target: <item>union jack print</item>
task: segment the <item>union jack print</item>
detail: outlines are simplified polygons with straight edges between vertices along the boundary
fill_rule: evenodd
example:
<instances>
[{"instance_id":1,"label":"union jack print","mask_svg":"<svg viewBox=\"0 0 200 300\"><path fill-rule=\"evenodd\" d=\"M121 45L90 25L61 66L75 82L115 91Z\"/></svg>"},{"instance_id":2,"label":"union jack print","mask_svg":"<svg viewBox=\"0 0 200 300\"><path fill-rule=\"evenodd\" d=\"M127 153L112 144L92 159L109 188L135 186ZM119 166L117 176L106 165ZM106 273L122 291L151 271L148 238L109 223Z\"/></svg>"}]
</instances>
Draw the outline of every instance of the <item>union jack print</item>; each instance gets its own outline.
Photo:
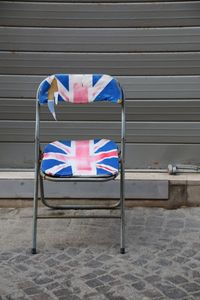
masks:
<instances>
[{"instance_id":1,"label":"union jack print","mask_svg":"<svg viewBox=\"0 0 200 300\"><path fill-rule=\"evenodd\" d=\"M97 139L93 140L67 141L56 141L51 143L46 146L44 150L42 162L41 167L42 172L50 176L60 177L85 176L91 177L96 176L109 176L118 174L119 164L118 150L117 145L113 142L109 140L105 139Z\"/></svg>"},{"instance_id":2,"label":"union jack print","mask_svg":"<svg viewBox=\"0 0 200 300\"><path fill-rule=\"evenodd\" d=\"M112 77L108 75L94 74L58 74L47 77L40 85L38 96L38 99L41 104L48 103L49 109L56 119L54 104L58 104L59 101L71 102L72 103L78 104L88 103L96 101L108 101L118 103L122 102L122 92L120 87L117 81Z\"/></svg>"}]
</instances>

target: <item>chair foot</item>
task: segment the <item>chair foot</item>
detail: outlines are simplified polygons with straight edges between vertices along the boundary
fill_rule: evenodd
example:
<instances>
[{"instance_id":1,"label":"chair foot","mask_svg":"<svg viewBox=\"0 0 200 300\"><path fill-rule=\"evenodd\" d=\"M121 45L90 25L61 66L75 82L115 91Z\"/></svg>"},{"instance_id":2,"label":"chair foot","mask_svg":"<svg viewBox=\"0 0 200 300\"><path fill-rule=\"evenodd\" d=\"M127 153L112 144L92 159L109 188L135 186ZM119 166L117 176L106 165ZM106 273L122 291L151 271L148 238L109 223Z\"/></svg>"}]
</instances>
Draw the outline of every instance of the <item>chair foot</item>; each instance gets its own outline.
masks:
<instances>
[{"instance_id":1,"label":"chair foot","mask_svg":"<svg viewBox=\"0 0 200 300\"><path fill-rule=\"evenodd\" d=\"M125 248L120 248L120 252L121 254L125 254Z\"/></svg>"},{"instance_id":2,"label":"chair foot","mask_svg":"<svg viewBox=\"0 0 200 300\"><path fill-rule=\"evenodd\" d=\"M33 254L37 254L36 248L32 248L31 253Z\"/></svg>"}]
</instances>

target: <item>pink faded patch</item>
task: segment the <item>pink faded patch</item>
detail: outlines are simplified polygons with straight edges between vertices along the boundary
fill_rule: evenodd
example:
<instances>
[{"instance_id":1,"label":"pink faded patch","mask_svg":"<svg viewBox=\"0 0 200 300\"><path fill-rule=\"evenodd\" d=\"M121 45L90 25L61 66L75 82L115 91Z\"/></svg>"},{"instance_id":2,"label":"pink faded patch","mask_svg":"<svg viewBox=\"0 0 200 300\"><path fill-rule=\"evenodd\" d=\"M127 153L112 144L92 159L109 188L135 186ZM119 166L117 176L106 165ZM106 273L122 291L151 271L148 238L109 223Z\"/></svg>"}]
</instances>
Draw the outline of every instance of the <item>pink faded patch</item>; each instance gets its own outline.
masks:
<instances>
[{"instance_id":1,"label":"pink faded patch","mask_svg":"<svg viewBox=\"0 0 200 300\"><path fill-rule=\"evenodd\" d=\"M74 103L87 103L89 102L88 95L88 87L86 86L84 86L80 83L74 83L73 85Z\"/></svg>"},{"instance_id":2,"label":"pink faded patch","mask_svg":"<svg viewBox=\"0 0 200 300\"><path fill-rule=\"evenodd\" d=\"M89 141L76 141L76 150L77 166L77 170L82 171L91 171L92 169L91 163L94 161L94 157L90 156L90 152Z\"/></svg>"}]
</instances>

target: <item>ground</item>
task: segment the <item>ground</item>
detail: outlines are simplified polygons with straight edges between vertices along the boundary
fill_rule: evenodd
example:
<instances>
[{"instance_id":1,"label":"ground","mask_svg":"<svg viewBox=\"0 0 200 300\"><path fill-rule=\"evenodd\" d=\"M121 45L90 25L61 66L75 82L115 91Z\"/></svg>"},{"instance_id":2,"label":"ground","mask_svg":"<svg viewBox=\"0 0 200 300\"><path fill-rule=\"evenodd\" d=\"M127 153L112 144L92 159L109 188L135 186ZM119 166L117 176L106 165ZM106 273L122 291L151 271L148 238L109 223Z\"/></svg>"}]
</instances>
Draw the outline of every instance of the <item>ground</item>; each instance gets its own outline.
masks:
<instances>
[{"instance_id":1,"label":"ground","mask_svg":"<svg viewBox=\"0 0 200 300\"><path fill-rule=\"evenodd\" d=\"M200 208L184 208L176 210L167 210L159 208L136 208L127 210L126 242L127 248L126 255L119 254L119 220L115 219L55 220L40 220L38 228L38 254L34 255L30 254L31 244L31 208L23 209L0 209L0 226L1 230L0 247L0 300L20 300L24 299L41 300L65 299L74 300L86 299L91 300L146 300L153 299L157 300L172 299L190 300L200 299Z\"/></svg>"}]
</instances>

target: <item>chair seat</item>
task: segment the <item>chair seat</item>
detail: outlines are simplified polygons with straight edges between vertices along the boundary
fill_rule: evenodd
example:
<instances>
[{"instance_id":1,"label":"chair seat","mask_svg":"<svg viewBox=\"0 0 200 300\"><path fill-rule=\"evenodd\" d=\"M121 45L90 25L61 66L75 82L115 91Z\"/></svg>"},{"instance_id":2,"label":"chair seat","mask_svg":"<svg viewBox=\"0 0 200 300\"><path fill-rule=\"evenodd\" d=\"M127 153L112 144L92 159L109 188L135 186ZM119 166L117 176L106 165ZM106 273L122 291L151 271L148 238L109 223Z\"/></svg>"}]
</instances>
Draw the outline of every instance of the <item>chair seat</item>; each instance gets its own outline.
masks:
<instances>
[{"instance_id":1,"label":"chair seat","mask_svg":"<svg viewBox=\"0 0 200 300\"><path fill-rule=\"evenodd\" d=\"M69 140L55 141L49 144L44 148L41 165L41 171L46 175L54 177L104 177L117 176L119 169L119 156L118 147L115 142L105 139L96 139L92 140Z\"/></svg>"}]
</instances>

